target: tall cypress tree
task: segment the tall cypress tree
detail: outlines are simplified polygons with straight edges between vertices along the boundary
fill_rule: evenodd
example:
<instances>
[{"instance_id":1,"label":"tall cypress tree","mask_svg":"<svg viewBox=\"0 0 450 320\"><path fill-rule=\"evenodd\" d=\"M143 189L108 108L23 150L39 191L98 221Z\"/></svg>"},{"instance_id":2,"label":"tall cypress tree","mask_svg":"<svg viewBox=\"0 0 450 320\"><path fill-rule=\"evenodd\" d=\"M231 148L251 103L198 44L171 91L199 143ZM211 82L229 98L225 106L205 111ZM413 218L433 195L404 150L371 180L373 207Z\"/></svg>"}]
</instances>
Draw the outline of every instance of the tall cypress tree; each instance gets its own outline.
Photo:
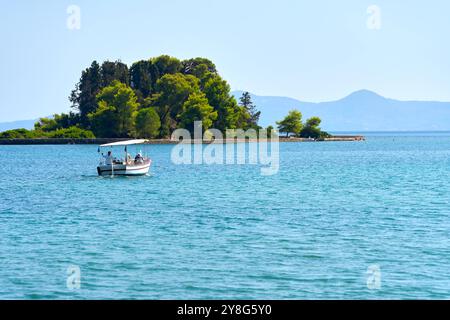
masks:
<instances>
[{"instance_id":1,"label":"tall cypress tree","mask_svg":"<svg viewBox=\"0 0 450 320\"><path fill-rule=\"evenodd\" d=\"M151 61L147 60L142 60L132 64L129 71L130 75L130 84L133 89L138 93L140 99L144 99L150 96L153 90L153 83L152 79L153 79L151 71Z\"/></svg>"},{"instance_id":2,"label":"tall cypress tree","mask_svg":"<svg viewBox=\"0 0 450 320\"><path fill-rule=\"evenodd\" d=\"M117 80L124 84L129 85L129 73L127 65L118 60L114 62L108 61L103 62L101 68L101 75L102 87L110 86L114 80Z\"/></svg>"},{"instance_id":3,"label":"tall cypress tree","mask_svg":"<svg viewBox=\"0 0 450 320\"><path fill-rule=\"evenodd\" d=\"M97 109L97 105L96 96L101 88L101 81L100 66L97 61L93 61L90 67L83 71L79 82L76 84L76 88L71 92L69 99L72 103L72 107L79 112L80 118L81 126L85 128L90 128L90 122L88 116L89 113L93 112Z\"/></svg>"}]
</instances>

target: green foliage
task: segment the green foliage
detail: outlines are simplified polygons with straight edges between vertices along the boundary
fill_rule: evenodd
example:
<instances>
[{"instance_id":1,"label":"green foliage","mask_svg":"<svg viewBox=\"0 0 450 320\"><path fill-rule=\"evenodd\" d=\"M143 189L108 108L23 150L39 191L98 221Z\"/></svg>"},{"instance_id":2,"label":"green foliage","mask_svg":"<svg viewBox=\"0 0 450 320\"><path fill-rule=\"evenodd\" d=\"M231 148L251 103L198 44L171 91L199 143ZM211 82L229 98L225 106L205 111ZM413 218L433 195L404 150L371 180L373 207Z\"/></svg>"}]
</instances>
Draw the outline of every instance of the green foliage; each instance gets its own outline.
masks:
<instances>
[{"instance_id":1,"label":"green foliage","mask_svg":"<svg viewBox=\"0 0 450 320\"><path fill-rule=\"evenodd\" d=\"M194 121L202 121L203 130L210 128L217 117L217 111L214 111L213 107L209 105L208 100L204 93L194 93L189 96L188 100L184 103L183 108L183 112L179 115L180 121L180 127L188 130L193 132L194 128Z\"/></svg>"},{"instance_id":2,"label":"green foliage","mask_svg":"<svg viewBox=\"0 0 450 320\"><path fill-rule=\"evenodd\" d=\"M161 125L160 130L159 137L166 138L170 137L171 131L170 126L171 128L171 121L173 124L173 120L169 119L169 117L164 118L166 119L161 120Z\"/></svg>"},{"instance_id":3,"label":"green foliage","mask_svg":"<svg viewBox=\"0 0 450 320\"><path fill-rule=\"evenodd\" d=\"M67 113L69 114L64 113L58 114L54 114L54 119L56 122L58 127L61 128L67 128L73 126L79 126L80 122L80 118L79 114L76 114L72 112Z\"/></svg>"},{"instance_id":4,"label":"green foliage","mask_svg":"<svg viewBox=\"0 0 450 320\"><path fill-rule=\"evenodd\" d=\"M176 120L179 114L182 112L184 104L192 93L200 92L197 78L191 75L184 75L180 73L173 74L166 74L156 82L156 89L158 94L153 97L153 104L157 107L161 121L163 124L161 135L162 136L168 135L171 130L176 128L177 124Z\"/></svg>"},{"instance_id":5,"label":"green foliage","mask_svg":"<svg viewBox=\"0 0 450 320\"><path fill-rule=\"evenodd\" d=\"M98 105L98 109L89 115L95 135L99 137L129 137L133 135L134 130L135 118L136 112L139 106L136 95L132 89L126 85L114 79L111 86L106 87L97 95Z\"/></svg>"},{"instance_id":6,"label":"green foliage","mask_svg":"<svg viewBox=\"0 0 450 320\"><path fill-rule=\"evenodd\" d=\"M204 84L210 76L218 75L216 68L213 62L208 59L204 58L197 57L192 59L185 60L181 62L181 72L185 74L190 74L197 77L200 81L202 88Z\"/></svg>"},{"instance_id":7,"label":"green foliage","mask_svg":"<svg viewBox=\"0 0 450 320\"><path fill-rule=\"evenodd\" d=\"M227 129L235 129L240 128L245 130L249 128L249 121L251 116L247 109L243 106L238 105L235 99L230 92L230 85L217 74L211 74L204 84L203 92L205 93L210 105L217 111L217 118L213 124L214 128L221 130L223 132Z\"/></svg>"},{"instance_id":8,"label":"green foliage","mask_svg":"<svg viewBox=\"0 0 450 320\"><path fill-rule=\"evenodd\" d=\"M320 128L316 127L313 127L305 126L301 131L299 135L300 137L305 138L312 138L316 139L320 137L321 136L321 132Z\"/></svg>"},{"instance_id":9,"label":"green foliage","mask_svg":"<svg viewBox=\"0 0 450 320\"><path fill-rule=\"evenodd\" d=\"M146 138L169 137L172 131L178 128L185 128L192 131L194 127L194 121L202 120L204 130L213 127L225 133L226 129L251 129L260 130L258 123L261 114L252 101L251 96L248 92L244 92L238 103L231 93L229 84L219 75L213 62L205 58L198 57L181 61L166 54L146 60L141 60L132 64L130 68L120 61L104 61L101 65L96 61L83 71L79 80L69 98L72 104L73 112L57 114L50 118L41 118L35 125L35 130L17 129L0 133L0 138L28 138L51 137L76 138L107 137L141 137ZM298 136L322 139L330 135L319 128L321 121L318 117L312 117L302 124L302 113L293 109L282 121L277 122L279 131ZM275 130L270 125L267 129L269 137Z\"/></svg>"},{"instance_id":10,"label":"green foliage","mask_svg":"<svg viewBox=\"0 0 450 320\"><path fill-rule=\"evenodd\" d=\"M302 123L302 115L300 111L296 110L291 110L285 118L277 123L279 132L282 133L286 133L286 138L291 133L298 135L301 131L303 126Z\"/></svg>"},{"instance_id":11,"label":"green foliage","mask_svg":"<svg viewBox=\"0 0 450 320\"><path fill-rule=\"evenodd\" d=\"M301 120L302 116L300 112L296 110L292 110L282 121L277 122L279 131L286 133L286 137L291 133L303 138L310 138L317 139L321 140L330 136L327 132L321 131L320 127L321 119L318 117L312 117L306 120L306 124L302 124Z\"/></svg>"},{"instance_id":12,"label":"green foliage","mask_svg":"<svg viewBox=\"0 0 450 320\"><path fill-rule=\"evenodd\" d=\"M210 105L216 110L218 115L213 127L224 132L226 128L236 128L236 120L232 117L234 113L237 109L237 105L234 98L230 93L230 87L227 82L217 75L211 75L204 85L203 91L207 98Z\"/></svg>"},{"instance_id":13,"label":"green foliage","mask_svg":"<svg viewBox=\"0 0 450 320\"><path fill-rule=\"evenodd\" d=\"M273 126L269 125L266 129L267 136L268 138L272 137L276 133Z\"/></svg>"},{"instance_id":14,"label":"green foliage","mask_svg":"<svg viewBox=\"0 0 450 320\"><path fill-rule=\"evenodd\" d=\"M319 126L321 122L321 119L317 117L313 117L309 119L308 119L300 133L300 137L307 138L314 138L316 139L320 137L321 133Z\"/></svg>"},{"instance_id":15,"label":"green foliage","mask_svg":"<svg viewBox=\"0 0 450 320\"><path fill-rule=\"evenodd\" d=\"M85 139L95 138L95 136L92 131L87 130L74 126L68 128L58 129L54 131L47 134L48 139L49 138L65 138L82 139L87 138Z\"/></svg>"},{"instance_id":16,"label":"green foliage","mask_svg":"<svg viewBox=\"0 0 450 320\"><path fill-rule=\"evenodd\" d=\"M240 105L244 107L248 112L250 116L248 120L247 120L249 129L250 128L258 129L260 128L258 125L259 120L261 112L257 110L251 99L250 93L248 92L244 92L240 98Z\"/></svg>"},{"instance_id":17,"label":"green foliage","mask_svg":"<svg viewBox=\"0 0 450 320\"><path fill-rule=\"evenodd\" d=\"M34 130L29 130L22 128L18 129L15 129L9 130L2 132L0 132L0 139L27 139L42 138L46 136L42 131Z\"/></svg>"},{"instance_id":18,"label":"green foliage","mask_svg":"<svg viewBox=\"0 0 450 320\"><path fill-rule=\"evenodd\" d=\"M89 114L96 111L97 107L97 103L96 96L101 88L102 86L100 65L95 61L93 61L90 67L84 70L82 73L80 80L76 85L75 89L71 93L69 99L72 103L72 108L79 113L80 117L80 125L88 129L90 126L88 115Z\"/></svg>"},{"instance_id":19,"label":"green foliage","mask_svg":"<svg viewBox=\"0 0 450 320\"><path fill-rule=\"evenodd\" d=\"M194 129L194 121L202 121L204 130L213 127L225 133L226 129L262 129L258 125L260 115L248 92L244 92L238 102L231 94L229 85L218 73L213 61L199 57L181 61L167 54L133 63L129 69L127 65L119 61L105 61L101 65L94 60L89 67L82 71L80 79L69 97L74 112L56 114L50 118L41 118L35 125L35 130L17 129L0 133L0 138L41 138L45 137L78 138L107 137L140 137L144 138L169 137L172 131L178 128ZM320 129L321 118L312 117L303 125L301 112L292 109L285 118L277 123L279 132L308 138L322 139L330 135ZM275 132L274 128L270 125L267 129L268 138Z\"/></svg>"},{"instance_id":20,"label":"green foliage","mask_svg":"<svg viewBox=\"0 0 450 320\"><path fill-rule=\"evenodd\" d=\"M306 122L303 128L300 133L300 137L307 138L322 139L330 136L327 132L321 131L320 127L319 126L322 120L318 117L310 117Z\"/></svg>"},{"instance_id":21,"label":"green foliage","mask_svg":"<svg viewBox=\"0 0 450 320\"><path fill-rule=\"evenodd\" d=\"M155 110L156 109L149 107L151 108L145 108L138 111L136 118L136 136L143 138L153 138L157 136L159 132L161 126L161 122L159 116Z\"/></svg>"},{"instance_id":22,"label":"green foliage","mask_svg":"<svg viewBox=\"0 0 450 320\"><path fill-rule=\"evenodd\" d=\"M120 134L118 132L118 115L115 108L107 106L105 103L102 103L100 107L96 111L96 112L89 115L90 120L92 124L92 129L97 137L120 137Z\"/></svg>"},{"instance_id":23,"label":"green foliage","mask_svg":"<svg viewBox=\"0 0 450 320\"><path fill-rule=\"evenodd\" d=\"M44 132L47 132L54 131L60 128L57 122L54 118L41 118L35 123L34 127L36 130L40 130Z\"/></svg>"},{"instance_id":24,"label":"green foliage","mask_svg":"<svg viewBox=\"0 0 450 320\"><path fill-rule=\"evenodd\" d=\"M0 139L24 139L47 138L95 138L94 134L90 131L74 126L67 128L59 128L55 130L51 131L44 131L39 128L34 130L21 129L17 129L5 131L0 133Z\"/></svg>"},{"instance_id":25,"label":"green foliage","mask_svg":"<svg viewBox=\"0 0 450 320\"><path fill-rule=\"evenodd\" d=\"M166 55L161 55L150 60L153 67L153 71L155 76L158 78L162 77L166 74L173 74L177 73L181 71L181 61L176 58Z\"/></svg>"},{"instance_id":26,"label":"green foliage","mask_svg":"<svg viewBox=\"0 0 450 320\"><path fill-rule=\"evenodd\" d=\"M192 128L194 120L203 120L205 129L212 126L222 131L239 128L245 129L252 128L258 129L257 123L260 114L251 102L241 100L242 105L238 104L230 92L230 85L220 77L213 62L205 58L198 57L181 61L168 55L162 55L151 59L138 61L132 64L130 68L120 61L105 61L100 64L95 61L81 73L80 79L69 97L74 112L56 115L51 118L42 118L36 124L32 133L17 132L5 133L5 135L22 135L57 136L78 134L73 127L92 131L97 137L128 137L135 136L168 137L177 127Z\"/></svg>"},{"instance_id":27,"label":"green foliage","mask_svg":"<svg viewBox=\"0 0 450 320\"><path fill-rule=\"evenodd\" d=\"M83 72L80 80L73 91L70 98L73 107L78 113L79 121L62 125L49 120L37 125L40 129L50 131L74 125L78 125L82 128L93 130L97 136L114 137L128 136L132 134L139 134L138 128L131 124L134 120L133 111L126 108L117 108L124 105L113 101L105 88L112 87L115 80L131 87L141 108L154 107L159 116L161 124L158 136L167 137L176 128L187 125L186 121L194 114L196 109L191 106L188 110L183 109L185 104L191 95L206 95L208 105L212 107L214 116L209 117L205 115L202 108L198 110L203 118L213 120L213 126L223 131L228 128L243 128L256 127L255 114L250 114L246 106L239 106L231 95L229 85L219 75L213 62L207 59L199 57L181 61L165 54L148 60L142 60L132 64L129 70L126 65L118 61L114 62L106 61L100 65L95 61ZM128 117L129 121L125 120L124 113L127 109L130 113ZM98 95L104 97L99 100Z\"/></svg>"},{"instance_id":28,"label":"green foliage","mask_svg":"<svg viewBox=\"0 0 450 320\"><path fill-rule=\"evenodd\" d=\"M133 63L130 69L130 81L131 87L135 90L136 94L140 99L144 99L150 96L153 91L154 85L154 78L152 74L152 64L150 60L143 60Z\"/></svg>"},{"instance_id":29,"label":"green foliage","mask_svg":"<svg viewBox=\"0 0 450 320\"><path fill-rule=\"evenodd\" d=\"M51 132L59 129L68 128L72 126L79 126L80 122L80 116L77 114L71 112L68 114L63 113L59 114L55 114L50 118L41 118L36 122L34 126L35 130L45 132Z\"/></svg>"},{"instance_id":30,"label":"green foliage","mask_svg":"<svg viewBox=\"0 0 450 320\"><path fill-rule=\"evenodd\" d=\"M229 125L228 127L232 129L237 129L241 128L245 130L249 129L248 128L248 122L250 118L250 116L246 108L242 106L239 106L234 98L232 98L231 101L231 105L228 114L227 121Z\"/></svg>"},{"instance_id":31,"label":"green foliage","mask_svg":"<svg viewBox=\"0 0 450 320\"><path fill-rule=\"evenodd\" d=\"M320 124L321 123L321 119L318 117L312 117L308 119L307 120L305 124L305 127L313 127L317 128Z\"/></svg>"},{"instance_id":32,"label":"green foliage","mask_svg":"<svg viewBox=\"0 0 450 320\"><path fill-rule=\"evenodd\" d=\"M127 65L119 61L112 62L110 61L104 61L101 67L101 84L103 88L112 84L116 80L121 82L129 86L129 73Z\"/></svg>"}]
</instances>

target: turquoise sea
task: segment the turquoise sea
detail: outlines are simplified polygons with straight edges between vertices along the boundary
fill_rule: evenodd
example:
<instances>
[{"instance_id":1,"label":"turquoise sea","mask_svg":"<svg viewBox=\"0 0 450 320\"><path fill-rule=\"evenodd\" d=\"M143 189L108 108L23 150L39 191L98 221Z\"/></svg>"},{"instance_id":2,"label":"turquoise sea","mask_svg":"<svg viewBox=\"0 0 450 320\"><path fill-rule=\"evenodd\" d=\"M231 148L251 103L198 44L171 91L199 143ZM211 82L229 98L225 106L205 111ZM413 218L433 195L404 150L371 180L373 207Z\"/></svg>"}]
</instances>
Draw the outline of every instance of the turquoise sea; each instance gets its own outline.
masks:
<instances>
[{"instance_id":1,"label":"turquoise sea","mask_svg":"<svg viewBox=\"0 0 450 320\"><path fill-rule=\"evenodd\" d=\"M150 176L125 178L101 178L96 175L97 146L81 145L47 146L0 146L1 174L0 195L0 299L298 299L450 299L450 133L368 134L364 142L280 143L280 172L272 176L260 176L260 165L174 165L170 159L171 145L156 145L149 148L153 162ZM74 289L66 284L70 265L80 269L80 289ZM379 269L379 289L367 285L368 270Z\"/></svg>"}]
</instances>

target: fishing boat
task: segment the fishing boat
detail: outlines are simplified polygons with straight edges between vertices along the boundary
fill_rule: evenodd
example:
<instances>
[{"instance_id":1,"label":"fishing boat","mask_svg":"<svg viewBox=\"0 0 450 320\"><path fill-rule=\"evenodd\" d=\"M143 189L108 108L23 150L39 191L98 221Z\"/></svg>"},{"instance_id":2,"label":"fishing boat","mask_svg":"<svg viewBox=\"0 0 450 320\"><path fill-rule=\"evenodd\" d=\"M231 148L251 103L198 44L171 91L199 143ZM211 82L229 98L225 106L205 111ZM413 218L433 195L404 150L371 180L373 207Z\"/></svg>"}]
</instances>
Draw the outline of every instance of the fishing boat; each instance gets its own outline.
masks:
<instances>
[{"instance_id":1,"label":"fishing boat","mask_svg":"<svg viewBox=\"0 0 450 320\"><path fill-rule=\"evenodd\" d=\"M100 156L100 161L97 167L98 176L133 176L146 175L148 172L151 164L151 160L140 148L149 140L143 139L122 141L100 145L98 148L98 152ZM123 147L123 158L117 158L115 152L117 147ZM133 145L137 151L136 152L134 158L128 151ZM106 154L102 153L105 149L109 149Z\"/></svg>"}]
</instances>

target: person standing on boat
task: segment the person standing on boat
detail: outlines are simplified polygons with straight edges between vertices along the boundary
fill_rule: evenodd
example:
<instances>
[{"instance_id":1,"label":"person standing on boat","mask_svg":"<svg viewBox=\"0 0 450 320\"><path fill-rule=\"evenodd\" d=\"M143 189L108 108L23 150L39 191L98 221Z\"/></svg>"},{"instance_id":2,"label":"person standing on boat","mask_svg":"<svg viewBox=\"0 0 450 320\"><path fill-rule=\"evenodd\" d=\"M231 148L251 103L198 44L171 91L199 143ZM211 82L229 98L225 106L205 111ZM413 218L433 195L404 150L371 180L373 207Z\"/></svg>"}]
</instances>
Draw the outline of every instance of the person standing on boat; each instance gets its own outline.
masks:
<instances>
[{"instance_id":1,"label":"person standing on boat","mask_svg":"<svg viewBox=\"0 0 450 320\"><path fill-rule=\"evenodd\" d=\"M108 165L112 165L113 163L113 158L111 150L110 152L109 150L106 156L102 154L105 159L105 164Z\"/></svg>"},{"instance_id":2,"label":"person standing on boat","mask_svg":"<svg viewBox=\"0 0 450 320\"><path fill-rule=\"evenodd\" d=\"M144 160L140 152L136 155L135 159L135 163L143 163L143 159Z\"/></svg>"}]
</instances>

